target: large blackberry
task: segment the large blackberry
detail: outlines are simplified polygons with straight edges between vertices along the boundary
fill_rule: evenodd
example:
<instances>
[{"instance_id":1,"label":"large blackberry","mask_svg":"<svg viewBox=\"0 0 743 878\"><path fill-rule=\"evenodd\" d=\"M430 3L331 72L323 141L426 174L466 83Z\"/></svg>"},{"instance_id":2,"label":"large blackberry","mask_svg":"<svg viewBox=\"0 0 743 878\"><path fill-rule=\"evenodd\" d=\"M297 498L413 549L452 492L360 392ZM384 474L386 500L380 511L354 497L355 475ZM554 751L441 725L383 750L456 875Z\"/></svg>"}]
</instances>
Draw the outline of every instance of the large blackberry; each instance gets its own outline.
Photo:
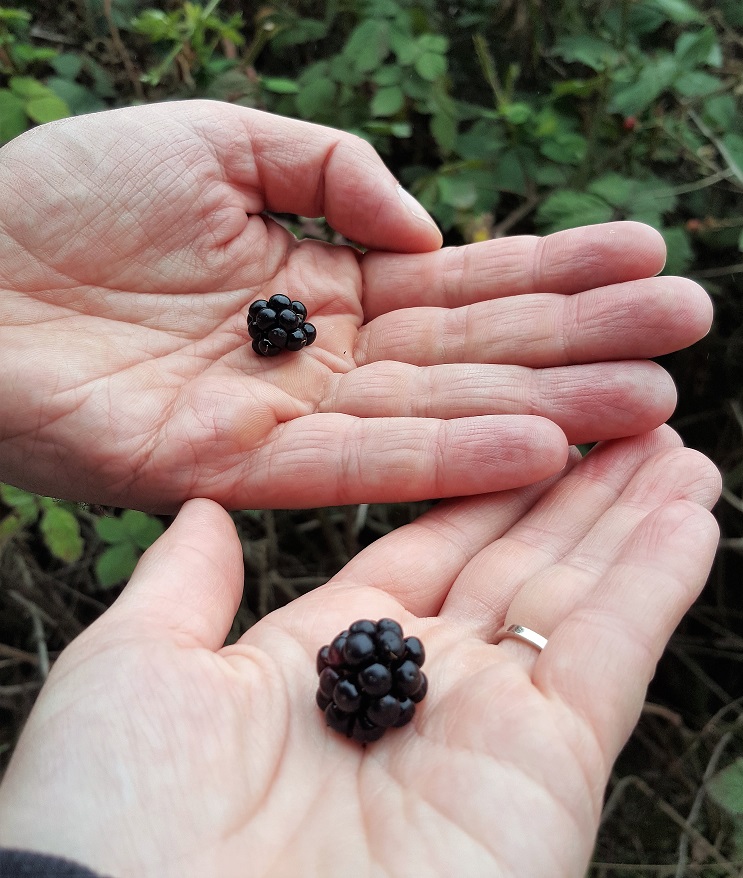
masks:
<instances>
[{"instance_id":1,"label":"large blackberry","mask_svg":"<svg viewBox=\"0 0 743 878\"><path fill-rule=\"evenodd\" d=\"M296 351L313 343L316 338L316 330L313 324L305 322L307 310L301 301L293 301L287 296L278 294L272 296L267 300L260 299L250 305L247 321L249 334L253 340L252 347L257 354L268 357L276 356L283 350Z\"/></svg>"},{"instance_id":2,"label":"large blackberry","mask_svg":"<svg viewBox=\"0 0 743 878\"><path fill-rule=\"evenodd\" d=\"M428 686L426 675L420 670L425 658L424 646L417 637L404 637L401 626L391 618L377 621L361 620L355 622L319 650L316 658L320 684L315 698L319 708L324 711L327 725L339 732L362 743L367 743L379 739L389 727L402 727L413 718L417 704L425 697Z\"/></svg>"}]
</instances>

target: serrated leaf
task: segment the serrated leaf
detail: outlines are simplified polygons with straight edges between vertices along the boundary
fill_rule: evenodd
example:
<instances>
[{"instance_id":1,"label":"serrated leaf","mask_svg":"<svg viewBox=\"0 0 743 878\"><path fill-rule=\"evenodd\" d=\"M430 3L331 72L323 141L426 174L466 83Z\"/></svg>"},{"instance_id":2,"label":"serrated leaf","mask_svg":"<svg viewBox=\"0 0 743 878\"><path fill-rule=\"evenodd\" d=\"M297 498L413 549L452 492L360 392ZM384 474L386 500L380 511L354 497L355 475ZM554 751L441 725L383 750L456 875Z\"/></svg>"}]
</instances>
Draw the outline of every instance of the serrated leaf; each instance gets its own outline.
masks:
<instances>
[{"instance_id":1,"label":"serrated leaf","mask_svg":"<svg viewBox=\"0 0 743 878\"><path fill-rule=\"evenodd\" d=\"M743 757L739 757L730 765L716 773L707 783L707 790L708 794L718 806L732 816L743 817Z\"/></svg>"},{"instance_id":2,"label":"serrated leaf","mask_svg":"<svg viewBox=\"0 0 743 878\"><path fill-rule=\"evenodd\" d=\"M71 116L70 109L65 101L50 92L50 96L31 99L26 105L26 111L29 117L38 124L42 124Z\"/></svg>"},{"instance_id":3,"label":"serrated leaf","mask_svg":"<svg viewBox=\"0 0 743 878\"><path fill-rule=\"evenodd\" d=\"M121 521L132 542L142 550L146 549L162 534L164 529L160 520L143 512L132 510L126 510L122 513Z\"/></svg>"},{"instance_id":4,"label":"serrated leaf","mask_svg":"<svg viewBox=\"0 0 743 878\"><path fill-rule=\"evenodd\" d=\"M97 559L95 565L96 578L100 586L108 588L129 579L138 561L138 556L134 547L131 543L127 542L112 546L105 550Z\"/></svg>"},{"instance_id":5,"label":"serrated leaf","mask_svg":"<svg viewBox=\"0 0 743 878\"><path fill-rule=\"evenodd\" d=\"M552 193L540 206L537 212L537 218L543 228L551 232L580 226L606 222L612 218L614 209L601 198L590 193L567 190Z\"/></svg>"},{"instance_id":6,"label":"serrated leaf","mask_svg":"<svg viewBox=\"0 0 743 878\"><path fill-rule=\"evenodd\" d=\"M55 558L66 563L72 563L78 560L82 555L84 546L80 531L79 523L74 514L60 506L53 505L44 510L40 523L40 530L47 548Z\"/></svg>"},{"instance_id":7,"label":"serrated leaf","mask_svg":"<svg viewBox=\"0 0 743 878\"><path fill-rule=\"evenodd\" d=\"M447 59L445 55L433 52L426 51L417 57L413 64L415 71L426 81L433 82L441 77L446 73L447 67Z\"/></svg>"},{"instance_id":8,"label":"serrated leaf","mask_svg":"<svg viewBox=\"0 0 743 878\"><path fill-rule=\"evenodd\" d=\"M264 77L261 78L261 85L268 91L279 94L295 94L299 92L299 86L296 81L287 78L277 77Z\"/></svg>"}]
</instances>

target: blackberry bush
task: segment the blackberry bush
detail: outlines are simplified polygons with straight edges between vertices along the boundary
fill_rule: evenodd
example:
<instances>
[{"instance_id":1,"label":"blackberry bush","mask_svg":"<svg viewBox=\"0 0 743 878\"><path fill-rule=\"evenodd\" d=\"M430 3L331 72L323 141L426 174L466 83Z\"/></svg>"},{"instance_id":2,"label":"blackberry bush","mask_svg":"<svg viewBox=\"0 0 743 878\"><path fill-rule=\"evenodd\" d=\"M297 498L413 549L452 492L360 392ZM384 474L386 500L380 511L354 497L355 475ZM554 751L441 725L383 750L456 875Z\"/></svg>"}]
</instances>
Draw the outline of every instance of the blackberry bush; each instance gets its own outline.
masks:
<instances>
[{"instance_id":1,"label":"blackberry bush","mask_svg":"<svg viewBox=\"0 0 743 878\"><path fill-rule=\"evenodd\" d=\"M316 330L313 324L305 322L307 310L302 302L291 300L288 296L277 294L266 300L261 299L251 303L248 314L248 332L253 340L252 349L261 356L270 357L278 355L283 350L296 351L313 343L316 337Z\"/></svg>"},{"instance_id":2,"label":"blackberry bush","mask_svg":"<svg viewBox=\"0 0 743 878\"><path fill-rule=\"evenodd\" d=\"M319 708L324 711L327 725L338 732L365 744L380 739L388 728L405 726L413 717L417 704L425 697L428 687L426 675L421 670L426 655L422 642L415 636L404 637L401 626L395 620L383 619L378 621L358 620L336 636L332 642L319 650L316 662L320 685L315 698Z\"/></svg>"}]
</instances>

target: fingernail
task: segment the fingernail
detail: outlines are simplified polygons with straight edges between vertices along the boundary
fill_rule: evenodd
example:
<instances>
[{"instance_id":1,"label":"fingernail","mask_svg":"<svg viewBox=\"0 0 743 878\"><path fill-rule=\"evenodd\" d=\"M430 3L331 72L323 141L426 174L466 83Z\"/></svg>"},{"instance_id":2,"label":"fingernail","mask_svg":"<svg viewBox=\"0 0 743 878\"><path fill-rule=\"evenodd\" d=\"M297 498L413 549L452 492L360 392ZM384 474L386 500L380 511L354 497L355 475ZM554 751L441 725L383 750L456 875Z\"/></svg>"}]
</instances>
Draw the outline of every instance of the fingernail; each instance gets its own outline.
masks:
<instances>
[{"instance_id":1,"label":"fingernail","mask_svg":"<svg viewBox=\"0 0 743 878\"><path fill-rule=\"evenodd\" d=\"M438 227L433 219L430 215L423 207L408 191L398 184L397 189L400 199L405 206L416 218L424 221L434 227L438 232Z\"/></svg>"}]
</instances>

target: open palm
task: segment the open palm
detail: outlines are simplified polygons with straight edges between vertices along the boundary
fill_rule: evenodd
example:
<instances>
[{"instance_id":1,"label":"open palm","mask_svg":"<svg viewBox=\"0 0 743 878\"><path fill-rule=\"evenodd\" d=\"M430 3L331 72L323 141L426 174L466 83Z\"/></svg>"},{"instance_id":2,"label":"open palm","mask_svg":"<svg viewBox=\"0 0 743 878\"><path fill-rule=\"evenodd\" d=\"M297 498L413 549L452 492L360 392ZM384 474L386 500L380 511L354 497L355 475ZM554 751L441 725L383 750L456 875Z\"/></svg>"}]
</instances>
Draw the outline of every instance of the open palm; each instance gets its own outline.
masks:
<instances>
[{"instance_id":1,"label":"open palm","mask_svg":"<svg viewBox=\"0 0 743 878\"><path fill-rule=\"evenodd\" d=\"M237 644L222 647L242 591L242 553L230 519L216 504L193 500L145 556L118 602L61 655L37 703L0 789L0 844L65 855L119 878L186 878L396 876L575 878L583 873L593 844L604 788L612 764L638 716L648 681L671 632L701 588L716 544L716 525L706 509L720 492L717 472L700 454L682 449L673 431L663 428L643 437L604 443L557 481L494 495L444 502L417 521L372 544L327 584L256 624ZM411 724L364 748L328 729L314 702L316 650L356 618L394 617L425 642L430 687ZM550 637L543 653L512 639L491 645L498 628L518 622Z\"/></svg>"},{"instance_id":2,"label":"open palm","mask_svg":"<svg viewBox=\"0 0 743 878\"><path fill-rule=\"evenodd\" d=\"M570 443L609 438L654 428L669 416L675 401L673 386L663 369L637 359L658 355L696 341L709 327L710 303L700 287L680 278L653 278L665 258L661 236L640 224L609 224L541 238L513 238L440 251L440 233L403 200L394 180L369 145L347 134L227 104L195 101L124 109L43 125L3 147L0 168L0 410L0 470L7 481L59 497L169 511L190 497L209 497L230 508L319 505L471 494L535 482L561 469ZM250 302L284 292L305 302L319 338L312 348L266 361L251 351L245 319ZM334 228L370 251L297 240L264 211L326 217Z\"/></svg>"}]
</instances>

